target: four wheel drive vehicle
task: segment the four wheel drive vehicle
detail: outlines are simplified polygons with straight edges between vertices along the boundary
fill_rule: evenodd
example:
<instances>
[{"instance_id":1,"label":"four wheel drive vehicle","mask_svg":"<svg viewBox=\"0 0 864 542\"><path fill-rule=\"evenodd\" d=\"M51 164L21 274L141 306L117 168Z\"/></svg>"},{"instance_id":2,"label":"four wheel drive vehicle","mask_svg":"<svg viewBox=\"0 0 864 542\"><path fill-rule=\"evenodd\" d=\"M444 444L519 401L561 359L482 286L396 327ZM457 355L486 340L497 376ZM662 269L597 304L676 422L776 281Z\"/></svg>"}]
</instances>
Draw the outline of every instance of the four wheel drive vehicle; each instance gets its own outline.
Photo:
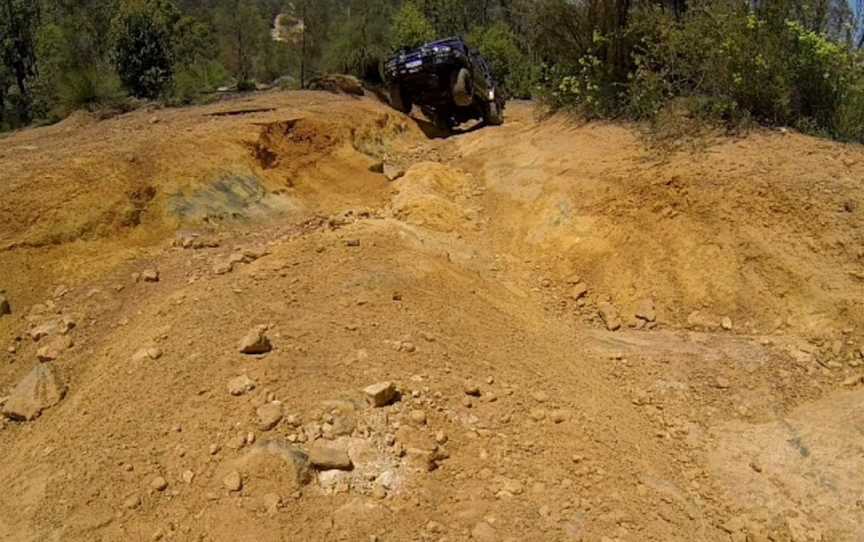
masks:
<instances>
[{"instance_id":1,"label":"four wheel drive vehicle","mask_svg":"<svg viewBox=\"0 0 864 542\"><path fill-rule=\"evenodd\" d=\"M466 45L461 38L450 38L432 42L413 50L401 51L385 63L385 80L389 87L391 105L407 115L415 104L421 107L424 114L440 128L448 131L457 125L472 119L481 119L490 125L502 125L505 100L485 59Z\"/></svg>"}]
</instances>

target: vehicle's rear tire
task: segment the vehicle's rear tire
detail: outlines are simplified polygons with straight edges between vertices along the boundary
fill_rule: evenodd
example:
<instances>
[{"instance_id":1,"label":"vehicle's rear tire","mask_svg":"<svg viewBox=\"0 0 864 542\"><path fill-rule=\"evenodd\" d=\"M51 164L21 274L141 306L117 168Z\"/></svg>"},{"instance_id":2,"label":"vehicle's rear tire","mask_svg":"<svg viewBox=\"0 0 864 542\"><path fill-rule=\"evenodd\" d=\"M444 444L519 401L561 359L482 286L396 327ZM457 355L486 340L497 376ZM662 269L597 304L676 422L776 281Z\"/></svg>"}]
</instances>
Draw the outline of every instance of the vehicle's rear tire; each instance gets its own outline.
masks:
<instances>
[{"instance_id":1,"label":"vehicle's rear tire","mask_svg":"<svg viewBox=\"0 0 864 542\"><path fill-rule=\"evenodd\" d=\"M393 108L405 114L409 114L412 110L413 104L410 97L404 91L401 86L402 85L394 84L390 86L390 103Z\"/></svg>"},{"instance_id":2,"label":"vehicle's rear tire","mask_svg":"<svg viewBox=\"0 0 864 542\"><path fill-rule=\"evenodd\" d=\"M484 120L487 125L498 126L502 125L504 122L503 110L497 101L493 101L487 103L484 109Z\"/></svg>"},{"instance_id":3,"label":"vehicle's rear tire","mask_svg":"<svg viewBox=\"0 0 864 542\"><path fill-rule=\"evenodd\" d=\"M449 134L453 129L453 124L449 116L442 113L438 113L436 112L433 116L433 122L436 128L440 130Z\"/></svg>"},{"instance_id":4,"label":"vehicle's rear tire","mask_svg":"<svg viewBox=\"0 0 864 542\"><path fill-rule=\"evenodd\" d=\"M471 105L473 98L471 75L468 69L462 67L453 77L452 91L454 103L460 107L466 107Z\"/></svg>"}]
</instances>

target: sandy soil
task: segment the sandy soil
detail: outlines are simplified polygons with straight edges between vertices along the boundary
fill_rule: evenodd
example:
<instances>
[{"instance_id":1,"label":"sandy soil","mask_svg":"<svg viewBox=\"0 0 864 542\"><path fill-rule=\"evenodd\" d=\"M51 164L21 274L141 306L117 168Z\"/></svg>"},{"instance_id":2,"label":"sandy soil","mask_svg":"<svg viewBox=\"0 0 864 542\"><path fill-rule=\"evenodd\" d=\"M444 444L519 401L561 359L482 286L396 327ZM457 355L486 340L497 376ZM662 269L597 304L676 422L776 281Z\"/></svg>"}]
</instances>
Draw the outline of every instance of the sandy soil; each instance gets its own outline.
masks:
<instances>
[{"instance_id":1,"label":"sandy soil","mask_svg":"<svg viewBox=\"0 0 864 542\"><path fill-rule=\"evenodd\" d=\"M194 540L563 541L864 541L864 385L864 150L793 133L757 132L738 138L714 138L698 151L662 151L647 144L633 127L540 118L530 103L514 103L503 127L474 129L443 139L425 121L394 112L373 99L300 92L268 93L197 108L142 111L101 121L81 113L53 127L28 130L0 139L0 288L12 312L0 318L0 457L0 541ZM365 387L391 381L401 396L387 406L372 406ZM241 354L241 340L260 328L273 347L265 354ZM42 414L21 422L21 398ZM405 173L393 182L379 171L382 165ZM19 385L40 366L36 387Z\"/></svg>"}]
</instances>

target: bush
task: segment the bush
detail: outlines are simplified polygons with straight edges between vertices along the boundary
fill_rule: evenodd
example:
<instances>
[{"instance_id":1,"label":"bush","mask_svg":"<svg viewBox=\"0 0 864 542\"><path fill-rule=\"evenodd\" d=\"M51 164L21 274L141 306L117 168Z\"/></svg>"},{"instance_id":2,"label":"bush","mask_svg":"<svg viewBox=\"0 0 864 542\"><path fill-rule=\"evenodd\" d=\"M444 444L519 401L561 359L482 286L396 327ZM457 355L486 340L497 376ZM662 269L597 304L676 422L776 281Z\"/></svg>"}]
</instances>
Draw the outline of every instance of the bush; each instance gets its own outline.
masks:
<instances>
[{"instance_id":1,"label":"bush","mask_svg":"<svg viewBox=\"0 0 864 542\"><path fill-rule=\"evenodd\" d=\"M543 76L547 99L555 106L574 108L591 117L612 117L622 115L635 119L653 120L671 106L677 111L685 105L691 118L732 125L753 119L767 125L794 126L804 131L863 141L864 70L859 59L847 47L789 17L792 12L774 9L752 9L748 3L734 0L694 1L681 17L657 6L642 6L630 14L625 33L606 34L595 28L590 40L573 40L581 48L578 56L558 58ZM626 61L614 62L613 49L625 54Z\"/></svg>"},{"instance_id":2,"label":"bush","mask_svg":"<svg viewBox=\"0 0 864 542\"><path fill-rule=\"evenodd\" d=\"M63 74L59 88L56 113L62 117L81 108L91 111L108 108L116 108L122 106L126 95L123 90L121 82L116 74L106 67L93 67L77 71L70 71Z\"/></svg>"},{"instance_id":3,"label":"bush","mask_svg":"<svg viewBox=\"0 0 864 542\"><path fill-rule=\"evenodd\" d=\"M404 4L394 15L391 30L391 46L394 51L405 48L413 48L435 39L435 30L423 13L414 3L409 1Z\"/></svg>"},{"instance_id":4,"label":"bush","mask_svg":"<svg viewBox=\"0 0 864 542\"><path fill-rule=\"evenodd\" d=\"M518 41L513 31L503 22L499 21L488 27L475 30L469 37L468 41L474 47L488 60L494 73L498 79L504 83L504 87L511 97L527 98L531 97L536 76L534 65L518 45Z\"/></svg>"},{"instance_id":5,"label":"bush","mask_svg":"<svg viewBox=\"0 0 864 542\"><path fill-rule=\"evenodd\" d=\"M122 3L119 11L112 24L113 57L117 72L125 87L136 97L154 99L162 95L172 85L174 74L174 28L180 18L179 12L171 0L127 0Z\"/></svg>"}]
</instances>

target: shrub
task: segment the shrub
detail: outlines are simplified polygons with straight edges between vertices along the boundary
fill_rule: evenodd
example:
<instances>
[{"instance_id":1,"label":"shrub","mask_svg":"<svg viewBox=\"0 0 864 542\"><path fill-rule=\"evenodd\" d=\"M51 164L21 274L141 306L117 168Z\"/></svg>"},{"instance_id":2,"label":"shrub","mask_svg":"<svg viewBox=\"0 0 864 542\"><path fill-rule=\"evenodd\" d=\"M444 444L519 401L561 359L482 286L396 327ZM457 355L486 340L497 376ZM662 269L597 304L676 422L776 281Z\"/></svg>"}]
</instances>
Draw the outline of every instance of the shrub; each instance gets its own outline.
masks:
<instances>
[{"instance_id":1,"label":"shrub","mask_svg":"<svg viewBox=\"0 0 864 542\"><path fill-rule=\"evenodd\" d=\"M174 73L174 53L173 30L179 19L179 12L171 0L126 0L122 4L112 24L113 57L117 72L125 87L136 97L154 99L162 95L172 84Z\"/></svg>"},{"instance_id":2,"label":"shrub","mask_svg":"<svg viewBox=\"0 0 864 542\"><path fill-rule=\"evenodd\" d=\"M516 35L504 22L499 21L486 28L478 28L469 37L468 41L474 47L488 60L494 73L498 79L504 83L504 88L512 97L526 98L531 97L536 76L536 71L526 54L520 49Z\"/></svg>"},{"instance_id":3,"label":"shrub","mask_svg":"<svg viewBox=\"0 0 864 542\"><path fill-rule=\"evenodd\" d=\"M391 44L392 49L396 50L404 48L413 48L421 45L434 39L436 34L432 25L426 18L423 13L414 3L409 1L404 4L394 15L391 30Z\"/></svg>"}]
</instances>

